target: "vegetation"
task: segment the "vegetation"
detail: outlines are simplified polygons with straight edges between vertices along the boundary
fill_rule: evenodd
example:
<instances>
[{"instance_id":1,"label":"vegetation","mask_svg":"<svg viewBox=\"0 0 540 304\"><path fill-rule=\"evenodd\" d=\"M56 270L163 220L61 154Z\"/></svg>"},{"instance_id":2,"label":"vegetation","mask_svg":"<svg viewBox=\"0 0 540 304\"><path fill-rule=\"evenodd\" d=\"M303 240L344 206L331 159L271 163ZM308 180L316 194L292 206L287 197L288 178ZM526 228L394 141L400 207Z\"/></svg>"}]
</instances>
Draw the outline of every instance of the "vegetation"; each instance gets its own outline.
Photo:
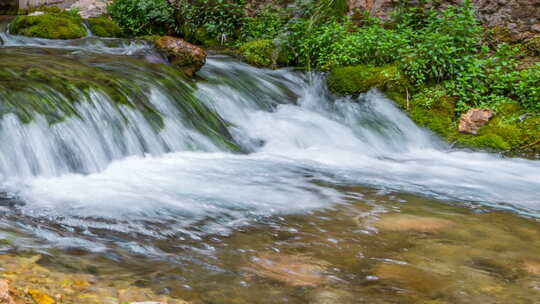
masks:
<instances>
[{"instance_id":1,"label":"vegetation","mask_svg":"<svg viewBox=\"0 0 540 304\"><path fill-rule=\"evenodd\" d=\"M125 33L135 36L150 35L163 35L176 30L174 14L174 10L166 0L115 0L112 4L108 6L108 11L111 16L121 27Z\"/></svg>"},{"instance_id":2,"label":"vegetation","mask_svg":"<svg viewBox=\"0 0 540 304\"><path fill-rule=\"evenodd\" d=\"M88 18L88 23L94 35L101 37L123 37L123 31L117 23L106 16L101 16L99 17Z\"/></svg>"},{"instance_id":3,"label":"vegetation","mask_svg":"<svg viewBox=\"0 0 540 304\"><path fill-rule=\"evenodd\" d=\"M67 11L63 12L50 13L34 16L17 16L10 26L10 31L12 34L51 39L76 39L86 36L86 31L82 23L82 19L78 16L76 12Z\"/></svg>"},{"instance_id":4,"label":"vegetation","mask_svg":"<svg viewBox=\"0 0 540 304\"><path fill-rule=\"evenodd\" d=\"M275 48L272 40L257 40L246 43L242 45L239 49L240 54L242 55L246 62L258 66L266 67L271 66L275 66L276 62L275 57L276 48Z\"/></svg>"},{"instance_id":5,"label":"vegetation","mask_svg":"<svg viewBox=\"0 0 540 304\"><path fill-rule=\"evenodd\" d=\"M516 46L510 32L503 28L484 29L476 18L471 1L466 1L462 4L440 8L435 1L419 1L413 6L411 1L401 1L401 5L387 22L364 13L355 14L352 18L346 17L346 0L330 0L294 1L294 5L283 6L273 5L252 10L246 8L246 0L181 0L176 4L178 34L190 41L208 46L224 45L235 49L247 62L259 66L289 65L329 71L328 86L335 94L358 94L374 87L380 88L406 108L417 123L426 126L450 140L470 145L507 149L520 147L530 139L530 134L538 135L538 127L532 121L540 115L540 64L533 59L526 64L522 63L524 56L540 56L539 36ZM488 108L497 111L497 118L480 130L480 136L459 135L456 130L459 116L472 107ZM501 107L508 104L516 105L514 114L499 114ZM534 128L526 134L508 126ZM515 116L530 113L524 121L519 121ZM133 2L138 0L115 0L114 3ZM114 18L135 18L128 14ZM120 25L130 23L119 20Z\"/></svg>"}]
</instances>

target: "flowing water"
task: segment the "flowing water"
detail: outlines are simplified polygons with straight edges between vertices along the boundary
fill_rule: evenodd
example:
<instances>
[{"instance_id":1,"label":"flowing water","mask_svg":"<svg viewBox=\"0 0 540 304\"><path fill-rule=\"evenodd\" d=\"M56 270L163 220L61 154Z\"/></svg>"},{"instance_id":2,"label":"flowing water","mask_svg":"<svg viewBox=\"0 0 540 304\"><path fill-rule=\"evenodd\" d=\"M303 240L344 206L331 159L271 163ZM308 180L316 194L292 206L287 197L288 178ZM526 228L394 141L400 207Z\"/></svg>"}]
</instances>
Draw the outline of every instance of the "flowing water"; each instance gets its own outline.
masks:
<instances>
[{"instance_id":1,"label":"flowing water","mask_svg":"<svg viewBox=\"0 0 540 304\"><path fill-rule=\"evenodd\" d=\"M51 264L83 264L74 252L82 253L99 266L105 258L113 272L140 275L147 284L202 303L304 303L313 297L295 289L276 293L266 283L254 282L238 273L250 253L298 251L294 244L302 243L302 254L318 252L332 244L350 243L349 248L332 254L352 253L335 261L331 277L342 283L359 281L368 303L393 303L397 290L369 284L379 278L371 275L373 265L354 273L352 264L371 242L380 259L394 250L376 242L390 242L371 235L378 230L366 219L377 220L380 213L396 212L404 204L420 209L435 205L444 210L431 213L464 217L463 212L474 218L474 213L444 205L466 206L471 210L507 210L532 219L528 220L505 215L530 231L531 253L539 244L537 219L540 215L540 161L523 159L453 148L428 131L415 125L393 102L375 90L354 98L337 98L326 90L323 74L301 72L290 69L269 70L253 68L227 56L213 55L195 79L186 79L145 42L91 37L72 41L55 41L13 36L5 32L0 33L0 182L3 237L14 240L17 249L45 253ZM349 288L335 303L355 302L353 295L361 289ZM520 288L532 288L522 303L535 303L535 288L519 283ZM408 239L392 236L394 243L408 249ZM55 260L54 250L62 249L62 261ZM298 264L309 264L305 258L292 258ZM493 222L493 233L503 229ZM0 22L0 32L6 28L7 21ZM264 278L265 271L250 271ZM339 236L338 227L349 234Z\"/></svg>"}]
</instances>

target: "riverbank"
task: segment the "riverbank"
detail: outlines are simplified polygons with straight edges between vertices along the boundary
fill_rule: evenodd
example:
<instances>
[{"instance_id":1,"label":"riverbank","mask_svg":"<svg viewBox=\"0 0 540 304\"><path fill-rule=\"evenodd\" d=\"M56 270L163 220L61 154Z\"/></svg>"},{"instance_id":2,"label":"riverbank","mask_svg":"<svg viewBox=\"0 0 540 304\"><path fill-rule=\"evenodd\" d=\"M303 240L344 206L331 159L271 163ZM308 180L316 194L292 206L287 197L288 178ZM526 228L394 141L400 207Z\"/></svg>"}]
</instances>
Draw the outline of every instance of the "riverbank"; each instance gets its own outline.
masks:
<instances>
[{"instance_id":1,"label":"riverbank","mask_svg":"<svg viewBox=\"0 0 540 304\"><path fill-rule=\"evenodd\" d=\"M237 56L252 65L271 68L288 66L329 72L329 87L337 95L356 95L374 87L381 89L404 109L416 123L431 130L456 146L511 152L539 151L540 147L540 91L540 49L538 43L540 38L530 33L519 38L509 30L499 27L482 27L474 7L468 1L460 6L449 6L443 9L430 6L408 6L398 7L383 19L366 14L341 17L346 12L335 2L324 1L284 6L225 2L210 7L203 2L177 2L171 6L163 0L151 1L146 9L154 8L158 15L149 15L141 8L137 8L135 0L118 0L110 6L110 15L123 29L125 35L149 37L154 40L160 35L171 34L179 36L190 42ZM477 131L460 132L459 125L464 113L474 108L492 111L493 118ZM98 22L108 22L103 28L115 28L115 24L103 16ZM108 33L99 36L118 36L118 29ZM129 8L140 11L135 15L127 14ZM98 23L89 18L91 28ZM14 26L11 32L19 30L20 26ZM33 35L44 35L30 29ZM44 24L43 28L59 28ZM393 82L397 85L389 88L388 84ZM31 19L46 18L38 16Z\"/></svg>"}]
</instances>

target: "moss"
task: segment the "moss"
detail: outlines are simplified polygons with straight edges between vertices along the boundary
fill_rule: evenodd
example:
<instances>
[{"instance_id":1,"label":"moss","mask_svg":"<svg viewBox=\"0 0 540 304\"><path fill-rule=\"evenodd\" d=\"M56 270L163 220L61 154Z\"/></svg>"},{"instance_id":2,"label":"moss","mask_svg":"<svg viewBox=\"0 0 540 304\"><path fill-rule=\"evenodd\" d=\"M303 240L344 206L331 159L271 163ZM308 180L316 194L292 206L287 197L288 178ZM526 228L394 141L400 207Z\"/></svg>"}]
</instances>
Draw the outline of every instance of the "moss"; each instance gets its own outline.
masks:
<instances>
[{"instance_id":1,"label":"moss","mask_svg":"<svg viewBox=\"0 0 540 304\"><path fill-rule=\"evenodd\" d=\"M365 92L372 88L378 88L384 91L390 91L400 93L405 93L410 86L407 80L396 66L391 65L387 66L377 67L361 65L355 66L333 68L328 76L327 81L330 90L335 93L342 95L351 94L356 94Z\"/></svg>"},{"instance_id":2,"label":"moss","mask_svg":"<svg viewBox=\"0 0 540 304\"><path fill-rule=\"evenodd\" d=\"M277 58L275 58L274 53L276 53L276 49L274 45L272 40L254 40L256 41L247 42L240 46L239 51L243 59L247 62L254 65L259 66L268 67L276 65Z\"/></svg>"},{"instance_id":3,"label":"moss","mask_svg":"<svg viewBox=\"0 0 540 304\"><path fill-rule=\"evenodd\" d=\"M12 34L51 39L75 39L83 37L87 34L80 17L72 13L66 12L60 13L49 13L37 16L17 16L10 26L10 30Z\"/></svg>"},{"instance_id":4,"label":"moss","mask_svg":"<svg viewBox=\"0 0 540 304\"><path fill-rule=\"evenodd\" d=\"M527 48L527 53L531 56L540 56L540 35L538 36L536 36L528 40L525 44L526 50Z\"/></svg>"},{"instance_id":5,"label":"moss","mask_svg":"<svg viewBox=\"0 0 540 304\"><path fill-rule=\"evenodd\" d=\"M215 47L219 45L219 42L213 37L211 37L207 30L205 28L201 27L196 30L193 37L196 43L200 44L207 47Z\"/></svg>"},{"instance_id":6,"label":"moss","mask_svg":"<svg viewBox=\"0 0 540 304\"><path fill-rule=\"evenodd\" d=\"M146 41L151 43L155 43L161 36L157 35L143 35L145 36L140 36L136 37L137 40L141 40Z\"/></svg>"},{"instance_id":7,"label":"moss","mask_svg":"<svg viewBox=\"0 0 540 304\"><path fill-rule=\"evenodd\" d=\"M123 37L123 31L115 21L106 16L101 16L99 17L88 18L88 23L94 35L101 37Z\"/></svg>"}]
</instances>

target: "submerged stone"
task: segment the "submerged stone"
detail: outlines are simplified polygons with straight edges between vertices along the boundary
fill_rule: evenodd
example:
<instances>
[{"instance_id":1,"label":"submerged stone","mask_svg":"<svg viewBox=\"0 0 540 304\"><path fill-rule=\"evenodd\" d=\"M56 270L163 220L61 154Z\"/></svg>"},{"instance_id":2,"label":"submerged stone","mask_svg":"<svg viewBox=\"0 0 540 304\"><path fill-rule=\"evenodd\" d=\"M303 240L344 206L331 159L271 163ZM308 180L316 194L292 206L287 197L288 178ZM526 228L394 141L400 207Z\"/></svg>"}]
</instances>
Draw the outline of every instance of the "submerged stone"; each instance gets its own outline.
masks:
<instances>
[{"instance_id":1,"label":"submerged stone","mask_svg":"<svg viewBox=\"0 0 540 304\"><path fill-rule=\"evenodd\" d=\"M330 278L323 273L329 265L326 261L303 255L262 254L253 258L248 268L253 273L261 277L265 277L271 279L290 285L297 286L314 286L323 285L330 282Z\"/></svg>"},{"instance_id":2,"label":"submerged stone","mask_svg":"<svg viewBox=\"0 0 540 304\"><path fill-rule=\"evenodd\" d=\"M524 263L524 269L529 273L535 275L540 275L540 260L526 260Z\"/></svg>"},{"instance_id":3,"label":"submerged stone","mask_svg":"<svg viewBox=\"0 0 540 304\"><path fill-rule=\"evenodd\" d=\"M172 64L180 68L187 76L192 76L205 64L207 53L201 48L187 42L180 38L165 36L155 40L156 47L166 54L167 57Z\"/></svg>"},{"instance_id":4,"label":"submerged stone","mask_svg":"<svg viewBox=\"0 0 540 304\"><path fill-rule=\"evenodd\" d=\"M449 282L444 281L444 280L425 271L408 265L388 264L381 264L376 266L374 271L375 275L384 280L394 282L405 288L419 292L428 294L436 292L450 285Z\"/></svg>"},{"instance_id":5,"label":"submerged stone","mask_svg":"<svg viewBox=\"0 0 540 304\"><path fill-rule=\"evenodd\" d=\"M10 293L9 289L9 285L8 281L4 280L5 279L0 279L0 303L5 304L15 304L15 302L11 296Z\"/></svg>"},{"instance_id":6,"label":"submerged stone","mask_svg":"<svg viewBox=\"0 0 540 304\"><path fill-rule=\"evenodd\" d=\"M432 217L424 217L412 215L398 214L396 215L384 216L381 220L376 223L376 227L382 230L391 231L412 231L426 233L436 233L447 229L453 226L454 222L444 219Z\"/></svg>"}]
</instances>

